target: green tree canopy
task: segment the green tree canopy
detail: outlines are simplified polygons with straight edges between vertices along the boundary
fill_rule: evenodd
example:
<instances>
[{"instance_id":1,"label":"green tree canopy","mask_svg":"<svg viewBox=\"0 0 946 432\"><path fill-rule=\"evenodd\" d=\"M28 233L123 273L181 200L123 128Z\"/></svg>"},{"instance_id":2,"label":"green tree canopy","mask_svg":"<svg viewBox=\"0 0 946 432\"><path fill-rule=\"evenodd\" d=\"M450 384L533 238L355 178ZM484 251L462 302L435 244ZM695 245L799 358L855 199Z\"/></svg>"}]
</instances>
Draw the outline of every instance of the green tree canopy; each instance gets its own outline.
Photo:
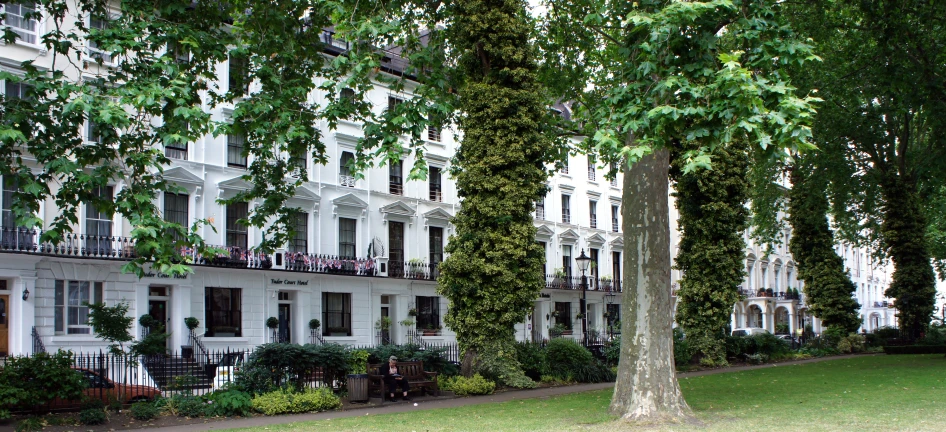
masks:
<instances>
[{"instance_id":1,"label":"green tree canopy","mask_svg":"<svg viewBox=\"0 0 946 432\"><path fill-rule=\"evenodd\" d=\"M871 246L874 259L892 259L895 269L887 296L895 298L901 327L909 336L918 337L929 323L935 296L935 277L931 264L931 250L943 251L941 244L930 249L930 241L941 241L935 228L945 216L934 203L943 192L941 186L946 178L946 164L940 163L946 154L946 79L946 30L942 18L946 13L946 2L902 0L879 2L848 2L838 1L786 3L786 15L799 30L816 41L816 48L826 61L807 68L798 68L795 72L804 88L818 89L826 102L815 123L814 142L820 149L814 162L828 176L832 215L841 235L850 242Z\"/></svg>"},{"instance_id":2,"label":"green tree canopy","mask_svg":"<svg viewBox=\"0 0 946 432\"><path fill-rule=\"evenodd\" d=\"M383 67L382 59L393 54L382 48L399 44L407 48L420 46L418 27L373 19L381 5L322 0L264 3L248 0L215 3L174 0L159 2L87 0L42 0L40 9L25 18L44 19L48 30L39 42L50 54L21 64L22 74L0 71L0 79L23 90L2 100L4 122L0 123L0 175L18 187L12 207L18 226L44 228L41 241L60 242L77 225L80 202L107 214L119 214L131 224L138 257L124 269L142 274L142 265L151 260L158 271L178 274L190 271L180 257L182 246L196 246L200 254L213 254L198 234L198 224L188 227L165 221L156 205L158 194L181 190L162 175L170 161L163 148L185 148L203 137L228 134L245 136L244 155L250 158L245 177L253 187L221 202L256 201L244 223L267 229L260 250L271 250L287 241L293 209L287 202L306 178L307 169L294 161L309 158L317 165L327 161L320 123L334 127L342 117L364 121L366 134L354 167L363 169L377 160L399 159L409 152L423 153L422 131L433 113L441 121L449 120L450 108L434 107L417 98L390 111L376 112L363 96L379 81L397 93L425 66L443 59L443 51L427 50L413 57L407 67L396 71ZM45 223L35 215L46 198L55 202L59 214ZM427 77L433 88L447 86L434 69ZM95 192L108 184L118 184L114 198ZM2 34L9 45L19 37L11 26ZM344 88L355 89L355 98L338 98ZM323 104L312 95L319 90L329 95ZM401 135L410 136L407 150L397 143ZM426 165L413 168L412 177L423 176ZM90 26L84 15L104 25ZM225 109L225 120L214 120ZM327 38L326 29L333 29L332 39Z\"/></svg>"},{"instance_id":3,"label":"green tree canopy","mask_svg":"<svg viewBox=\"0 0 946 432\"><path fill-rule=\"evenodd\" d=\"M812 147L808 142L813 98L799 98L780 67L814 58L808 44L798 38L780 19L780 5L774 1L742 1L722 0L699 2L656 0L631 2L600 0L546 1L548 12L544 30L545 76L563 98L576 101L576 116L586 122L587 146L602 155L604 160L630 163L631 167L625 176L624 200L625 264L622 358L611 411L631 420L685 416L688 410L674 378L669 291L669 253L660 252L669 246L667 195L668 148L682 152L684 173L710 165L714 148L727 147L734 141L750 143L751 151L782 156Z\"/></svg>"}]
</instances>

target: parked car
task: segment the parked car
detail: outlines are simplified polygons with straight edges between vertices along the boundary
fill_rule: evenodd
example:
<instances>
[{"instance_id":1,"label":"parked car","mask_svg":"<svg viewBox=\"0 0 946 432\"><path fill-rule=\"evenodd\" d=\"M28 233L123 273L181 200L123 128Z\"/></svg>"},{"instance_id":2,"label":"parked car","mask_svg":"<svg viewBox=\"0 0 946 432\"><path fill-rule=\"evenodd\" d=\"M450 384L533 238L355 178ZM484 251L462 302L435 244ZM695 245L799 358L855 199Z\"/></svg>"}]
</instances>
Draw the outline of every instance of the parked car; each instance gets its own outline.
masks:
<instances>
[{"instance_id":1,"label":"parked car","mask_svg":"<svg viewBox=\"0 0 946 432\"><path fill-rule=\"evenodd\" d=\"M140 385L117 383L93 370L81 368L74 368L74 370L85 378L88 385L83 391L79 400L64 400L56 399L50 404L52 408L78 408L88 399L102 401L106 406L116 402L128 404L140 401L151 401L161 395L161 391L154 387Z\"/></svg>"},{"instance_id":2,"label":"parked car","mask_svg":"<svg viewBox=\"0 0 946 432\"><path fill-rule=\"evenodd\" d=\"M760 328L738 328L732 330L732 336L751 336L756 334L760 334L769 333L768 329Z\"/></svg>"},{"instance_id":3,"label":"parked car","mask_svg":"<svg viewBox=\"0 0 946 432\"><path fill-rule=\"evenodd\" d=\"M242 368L244 360L244 352L230 352L223 355L214 373L213 388L215 390L222 388L227 384L235 380L236 376L235 375Z\"/></svg>"}]
</instances>

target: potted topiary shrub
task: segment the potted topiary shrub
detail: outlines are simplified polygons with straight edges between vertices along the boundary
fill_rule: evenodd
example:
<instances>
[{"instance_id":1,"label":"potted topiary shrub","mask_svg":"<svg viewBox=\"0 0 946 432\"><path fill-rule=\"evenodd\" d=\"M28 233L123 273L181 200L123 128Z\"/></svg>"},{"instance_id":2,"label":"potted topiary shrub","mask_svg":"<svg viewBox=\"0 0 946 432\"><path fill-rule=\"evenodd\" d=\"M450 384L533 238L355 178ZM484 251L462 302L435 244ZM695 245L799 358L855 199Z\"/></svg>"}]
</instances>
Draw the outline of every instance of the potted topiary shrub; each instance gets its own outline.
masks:
<instances>
[{"instance_id":1,"label":"potted topiary shrub","mask_svg":"<svg viewBox=\"0 0 946 432\"><path fill-rule=\"evenodd\" d=\"M383 316L376 321L375 326L376 330L386 331L390 329L392 323L391 318L387 316Z\"/></svg>"},{"instance_id":2,"label":"potted topiary shrub","mask_svg":"<svg viewBox=\"0 0 946 432\"><path fill-rule=\"evenodd\" d=\"M278 318L274 317L269 317L266 322L266 326L271 330L271 342L275 343L280 341L278 337L278 330L279 322Z\"/></svg>"},{"instance_id":3,"label":"potted topiary shrub","mask_svg":"<svg viewBox=\"0 0 946 432\"><path fill-rule=\"evenodd\" d=\"M612 284L612 277L610 276L602 276L600 279L600 283L602 288L606 290L610 289L610 288Z\"/></svg>"},{"instance_id":4,"label":"potted topiary shrub","mask_svg":"<svg viewBox=\"0 0 946 432\"><path fill-rule=\"evenodd\" d=\"M195 329L199 326L199 322L197 318L193 317L188 317L184 319L185 325L189 331L190 339L187 344L181 346L181 354L183 359L189 359L193 358L193 347L192 343L195 338Z\"/></svg>"},{"instance_id":5,"label":"potted topiary shrub","mask_svg":"<svg viewBox=\"0 0 946 432\"><path fill-rule=\"evenodd\" d=\"M320 321L314 318L309 321L308 325L311 331L314 331L320 328Z\"/></svg>"}]
</instances>

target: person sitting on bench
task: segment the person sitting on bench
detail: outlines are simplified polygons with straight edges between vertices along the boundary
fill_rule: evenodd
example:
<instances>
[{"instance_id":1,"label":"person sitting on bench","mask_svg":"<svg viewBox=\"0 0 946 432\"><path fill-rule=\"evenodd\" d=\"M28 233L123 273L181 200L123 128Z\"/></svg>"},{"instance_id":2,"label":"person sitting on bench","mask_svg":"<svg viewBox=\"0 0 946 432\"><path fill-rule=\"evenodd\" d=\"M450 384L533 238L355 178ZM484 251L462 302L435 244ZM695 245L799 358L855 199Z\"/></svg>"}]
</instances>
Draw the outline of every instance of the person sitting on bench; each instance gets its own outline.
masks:
<instances>
[{"instance_id":1,"label":"person sitting on bench","mask_svg":"<svg viewBox=\"0 0 946 432\"><path fill-rule=\"evenodd\" d=\"M398 387L400 387L403 393L403 399L407 401L411 400L408 396L409 383L407 377L400 375L396 364L398 360L396 356L390 356L388 364L380 368L382 373L385 386L389 393L389 401L396 401L394 391Z\"/></svg>"}]
</instances>

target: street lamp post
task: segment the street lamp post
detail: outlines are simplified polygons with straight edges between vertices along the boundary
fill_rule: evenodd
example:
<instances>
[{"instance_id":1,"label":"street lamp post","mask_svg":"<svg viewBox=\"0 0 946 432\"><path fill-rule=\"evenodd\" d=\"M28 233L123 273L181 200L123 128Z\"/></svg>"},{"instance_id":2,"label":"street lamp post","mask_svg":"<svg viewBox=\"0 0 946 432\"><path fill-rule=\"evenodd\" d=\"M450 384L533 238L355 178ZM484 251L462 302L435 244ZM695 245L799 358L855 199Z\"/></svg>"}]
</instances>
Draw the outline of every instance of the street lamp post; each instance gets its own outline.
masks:
<instances>
[{"instance_id":1,"label":"street lamp post","mask_svg":"<svg viewBox=\"0 0 946 432\"><path fill-rule=\"evenodd\" d=\"M580 309L582 329L582 337L587 340L587 305L586 301L587 279L585 273L588 269L591 261L591 257L586 256L584 251L582 248L580 255L575 260L581 272L581 288Z\"/></svg>"},{"instance_id":2,"label":"street lamp post","mask_svg":"<svg viewBox=\"0 0 946 432\"><path fill-rule=\"evenodd\" d=\"M611 306L616 296L613 290L609 288L606 294L607 305L607 314L608 314L607 318L608 326L609 340L613 340L613 318L611 315Z\"/></svg>"}]
</instances>

